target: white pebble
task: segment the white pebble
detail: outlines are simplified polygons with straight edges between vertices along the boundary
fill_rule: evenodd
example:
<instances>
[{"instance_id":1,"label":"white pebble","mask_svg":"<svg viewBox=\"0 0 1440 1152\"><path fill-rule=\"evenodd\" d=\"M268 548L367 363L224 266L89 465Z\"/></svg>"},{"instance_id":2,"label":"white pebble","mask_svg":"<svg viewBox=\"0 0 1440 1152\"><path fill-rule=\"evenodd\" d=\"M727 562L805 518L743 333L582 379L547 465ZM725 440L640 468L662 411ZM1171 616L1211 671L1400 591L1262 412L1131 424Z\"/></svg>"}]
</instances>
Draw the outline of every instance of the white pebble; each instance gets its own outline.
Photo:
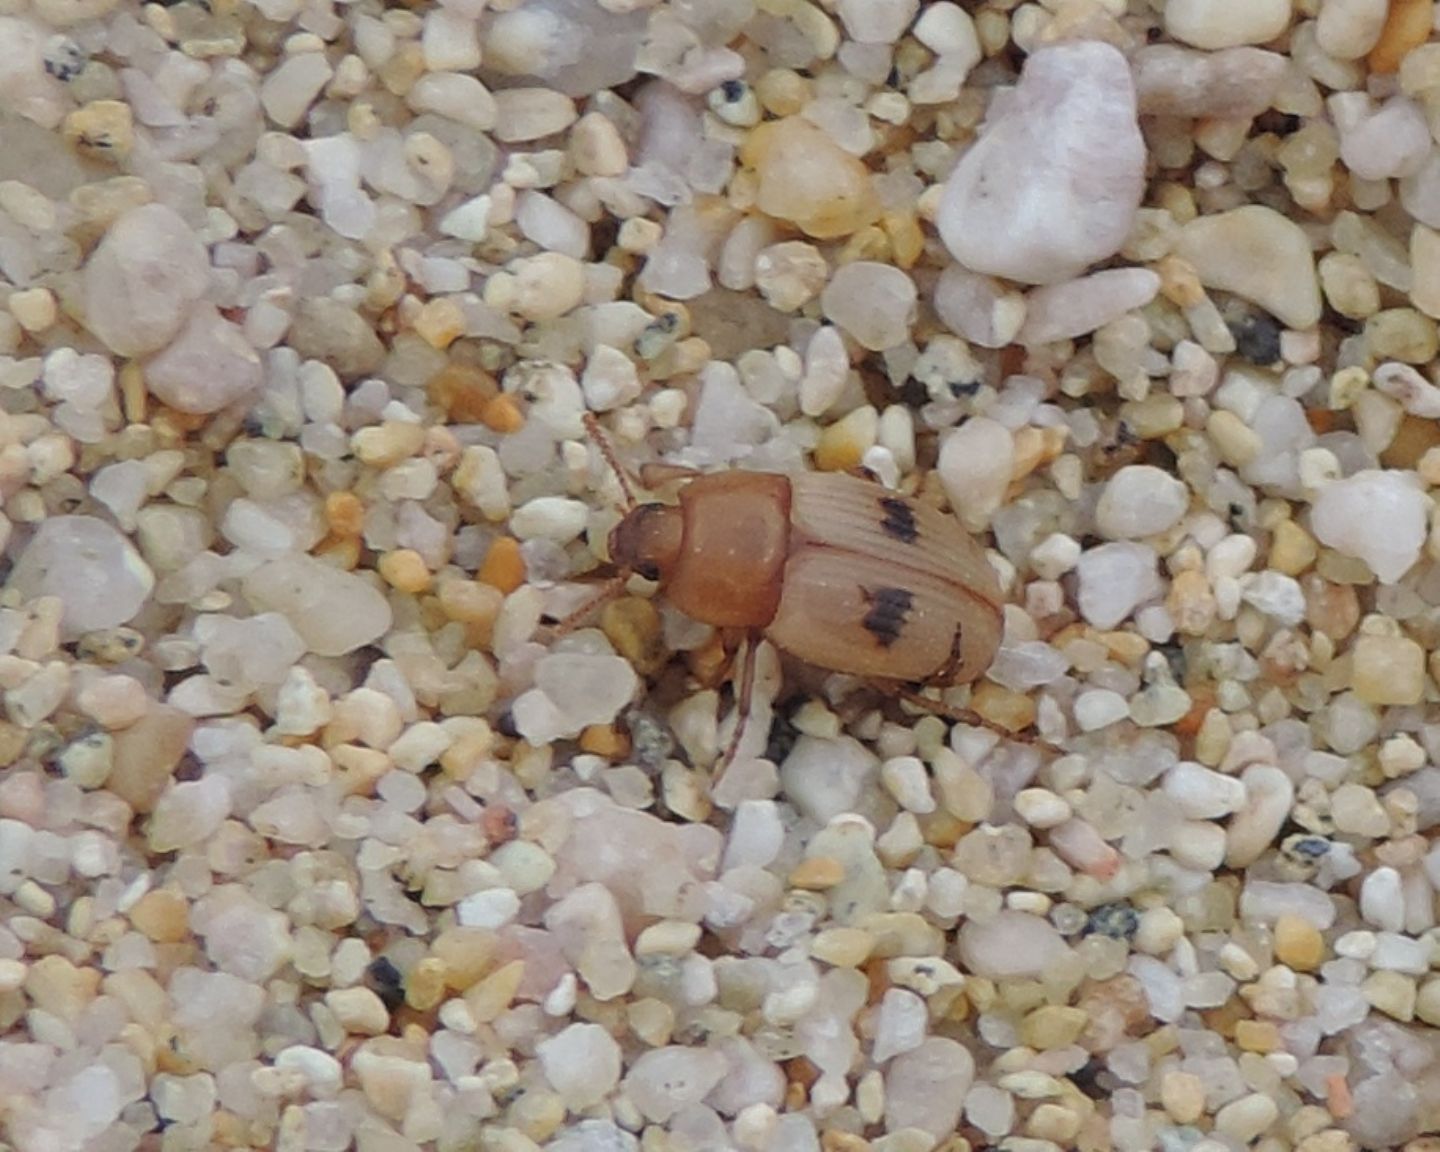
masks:
<instances>
[{"instance_id":1,"label":"white pebble","mask_svg":"<svg viewBox=\"0 0 1440 1152\"><path fill-rule=\"evenodd\" d=\"M1176 803L1182 814L1188 818L1205 820L1222 818L1240 810L1246 800L1246 790L1240 780L1205 767L1193 761L1181 761L1166 773L1162 785L1165 794Z\"/></svg>"},{"instance_id":2,"label":"white pebble","mask_svg":"<svg viewBox=\"0 0 1440 1152\"><path fill-rule=\"evenodd\" d=\"M1127 61L1117 49L1099 41L1076 41L1036 49L1026 60L1018 84L992 113L978 141L965 152L945 186L936 222L945 244L958 261L970 270L1033 284L1056 283L1073 278L1087 266L1112 256L1126 240L1143 194L1146 151L1138 126L1133 84Z\"/></svg>"},{"instance_id":3,"label":"white pebble","mask_svg":"<svg viewBox=\"0 0 1440 1152\"><path fill-rule=\"evenodd\" d=\"M577 1113L598 1103L611 1094L619 1080L621 1069L621 1049L607 1030L596 1024L574 1022L557 1034L540 1042L536 1049L545 1078L560 1096L568 1110Z\"/></svg>"},{"instance_id":4,"label":"white pebble","mask_svg":"<svg viewBox=\"0 0 1440 1152\"><path fill-rule=\"evenodd\" d=\"M1395 868L1381 865L1364 877L1360 887L1359 906L1361 917L1368 923L1384 931L1400 933L1404 929L1405 907L1402 877Z\"/></svg>"},{"instance_id":5,"label":"white pebble","mask_svg":"<svg viewBox=\"0 0 1440 1152\"><path fill-rule=\"evenodd\" d=\"M1043 580L1057 580L1076 566L1082 550L1078 541L1062 533L1052 533L1032 549L1029 558L1031 566Z\"/></svg>"},{"instance_id":6,"label":"white pebble","mask_svg":"<svg viewBox=\"0 0 1440 1152\"><path fill-rule=\"evenodd\" d=\"M931 792L928 774L922 761L915 756L904 756L885 761L881 767L881 780L886 789L898 804L907 811L919 814L927 814L935 811L936 803Z\"/></svg>"},{"instance_id":7,"label":"white pebble","mask_svg":"<svg viewBox=\"0 0 1440 1152\"><path fill-rule=\"evenodd\" d=\"M1142 267L1105 270L1058 284L1038 288L1027 294L1025 321L1016 338L1017 343L1030 346L1072 339L1090 333L1132 311L1143 307L1154 298L1160 288L1160 277L1155 273Z\"/></svg>"},{"instance_id":8,"label":"white pebble","mask_svg":"<svg viewBox=\"0 0 1440 1152\"><path fill-rule=\"evenodd\" d=\"M1262 307L1291 328L1306 329L1318 322L1321 312L1320 288L1309 238L1297 223L1269 207L1253 204L1219 213L1197 217L1182 227L1177 253L1191 263L1204 286L1232 292Z\"/></svg>"},{"instance_id":9,"label":"white pebble","mask_svg":"<svg viewBox=\"0 0 1440 1152\"><path fill-rule=\"evenodd\" d=\"M1312 503L1311 524L1318 540L1340 552L1364 561L1383 584L1397 582L1419 557L1425 540L1429 502L1413 473L1394 470L1364 470L1346 478L1333 481L1320 488Z\"/></svg>"},{"instance_id":10,"label":"white pebble","mask_svg":"<svg viewBox=\"0 0 1440 1152\"><path fill-rule=\"evenodd\" d=\"M42 522L12 568L7 586L29 601L42 596L55 596L64 603L63 630L67 636L116 627L134 619L148 599L155 582L153 572L127 538L103 520L89 516L56 516Z\"/></svg>"},{"instance_id":11,"label":"white pebble","mask_svg":"<svg viewBox=\"0 0 1440 1152\"><path fill-rule=\"evenodd\" d=\"M496 888L472 894L462 899L456 907L456 918L461 925L494 930L508 924L519 913L520 901L516 893L507 888Z\"/></svg>"},{"instance_id":12,"label":"white pebble","mask_svg":"<svg viewBox=\"0 0 1440 1152\"><path fill-rule=\"evenodd\" d=\"M1251 764L1239 777L1246 797L1244 807L1237 811L1227 830L1226 863L1231 868L1244 868L1254 863L1269 848L1289 815L1295 792L1291 779L1277 767L1264 764Z\"/></svg>"},{"instance_id":13,"label":"white pebble","mask_svg":"<svg viewBox=\"0 0 1440 1152\"><path fill-rule=\"evenodd\" d=\"M1010 483L1014 451L1013 438L1009 428L987 417L974 417L949 434L942 442L937 465L941 481L954 511L969 530L978 532L988 526L990 516L1000 505Z\"/></svg>"},{"instance_id":14,"label":"white pebble","mask_svg":"<svg viewBox=\"0 0 1440 1152\"><path fill-rule=\"evenodd\" d=\"M204 294L211 280L207 251L186 222L175 210L157 203L134 208L117 219L85 265L83 276L86 325L110 350L121 356L134 356L161 349L182 329L192 304Z\"/></svg>"},{"instance_id":15,"label":"white pebble","mask_svg":"<svg viewBox=\"0 0 1440 1152\"><path fill-rule=\"evenodd\" d=\"M1304 594L1298 582L1292 577L1276 571L1268 570L1258 573L1246 574L1239 579L1244 601L1282 625L1292 626L1304 619L1306 607Z\"/></svg>"},{"instance_id":16,"label":"white pebble","mask_svg":"<svg viewBox=\"0 0 1440 1152\"><path fill-rule=\"evenodd\" d=\"M828 325L820 327L811 338L805 352L805 370L799 385L800 409L804 415L814 417L823 415L839 400L849 379L850 359L838 328Z\"/></svg>"},{"instance_id":17,"label":"white pebble","mask_svg":"<svg viewBox=\"0 0 1440 1152\"><path fill-rule=\"evenodd\" d=\"M268 73L260 88L261 103L268 117L283 128L294 128L301 124L310 106L334 75L334 71L323 52L305 52L289 57L279 67Z\"/></svg>"},{"instance_id":18,"label":"white pebble","mask_svg":"<svg viewBox=\"0 0 1440 1152\"><path fill-rule=\"evenodd\" d=\"M1384 27L1389 8L1388 0L1322 0L1316 23L1316 42L1325 54L1337 60L1355 60L1367 54L1378 40Z\"/></svg>"},{"instance_id":19,"label":"white pebble","mask_svg":"<svg viewBox=\"0 0 1440 1152\"><path fill-rule=\"evenodd\" d=\"M507 144L529 142L559 133L572 124L578 118L574 101L563 93L543 88L524 87L500 90L493 94L496 105L496 119L494 134L497 140Z\"/></svg>"},{"instance_id":20,"label":"white pebble","mask_svg":"<svg viewBox=\"0 0 1440 1152\"><path fill-rule=\"evenodd\" d=\"M641 394L641 384L635 363L621 350L599 343L591 353L581 377L580 384L589 410L599 412L608 411L632 402Z\"/></svg>"},{"instance_id":21,"label":"white pebble","mask_svg":"<svg viewBox=\"0 0 1440 1152\"><path fill-rule=\"evenodd\" d=\"M916 39L937 55L968 54L973 51L977 64L980 57L980 47L973 19L965 9L949 0L933 0L924 7L912 30Z\"/></svg>"},{"instance_id":22,"label":"white pebble","mask_svg":"<svg viewBox=\"0 0 1440 1152\"><path fill-rule=\"evenodd\" d=\"M1095 731L1111 725L1128 716L1129 708L1125 697L1109 689L1092 689L1083 692L1076 698L1073 711L1076 722L1083 731Z\"/></svg>"},{"instance_id":23,"label":"white pebble","mask_svg":"<svg viewBox=\"0 0 1440 1152\"><path fill-rule=\"evenodd\" d=\"M246 576L241 585L243 595L257 611L273 610L286 617L311 651L322 656L341 656L373 642L389 630L392 620L390 605L383 594L366 579L303 554L291 554L265 563Z\"/></svg>"},{"instance_id":24,"label":"white pebble","mask_svg":"<svg viewBox=\"0 0 1440 1152\"><path fill-rule=\"evenodd\" d=\"M1096 628L1111 629L1128 617L1139 605L1159 596L1164 591L1156 569L1157 557L1153 549L1145 545L1129 542L1114 542L1084 552L1077 565L1078 585L1077 599L1082 616Z\"/></svg>"},{"instance_id":25,"label":"white pebble","mask_svg":"<svg viewBox=\"0 0 1440 1152\"><path fill-rule=\"evenodd\" d=\"M520 540L542 539L561 544L566 544L578 537L585 529L589 515L589 508L584 502L568 498L547 496L534 498L515 510L509 527Z\"/></svg>"},{"instance_id":26,"label":"white pebble","mask_svg":"<svg viewBox=\"0 0 1440 1152\"><path fill-rule=\"evenodd\" d=\"M1071 805L1054 792L1043 788L1026 788L1018 792L1014 800L1015 813L1031 827L1042 829L1054 828L1064 823L1074 814Z\"/></svg>"},{"instance_id":27,"label":"white pebble","mask_svg":"<svg viewBox=\"0 0 1440 1152\"><path fill-rule=\"evenodd\" d=\"M1355 175L1367 180L1381 180L1416 175L1432 148L1426 117L1419 104L1404 95L1396 95L1379 107L1363 92L1333 94L1327 102L1327 108L1339 134L1341 160Z\"/></svg>"},{"instance_id":28,"label":"white pebble","mask_svg":"<svg viewBox=\"0 0 1440 1152\"><path fill-rule=\"evenodd\" d=\"M491 203L490 196L475 196L447 211L439 224L439 230L446 235L473 243L480 243L490 231L490 217Z\"/></svg>"},{"instance_id":29,"label":"white pebble","mask_svg":"<svg viewBox=\"0 0 1440 1152\"><path fill-rule=\"evenodd\" d=\"M1167 0L1164 11L1165 30L1176 39L1197 48L1212 50L1250 44L1262 44L1279 37L1291 20L1291 0Z\"/></svg>"},{"instance_id":30,"label":"white pebble","mask_svg":"<svg viewBox=\"0 0 1440 1152\"><path fill-rule=\"evenodd\" d=\"M1188 492L1184 483L1160 468L1148 465L1128 465L1115 473L1107 483L1097 506L1096 521L1099 533L1109 539L1135 539L1164 532L1176 524L1184 514L1189 502Z\"/></svg>"},{"instance_id":31,"label":"white pebble","mask_svg":"<svg viewBox=\"0 0 1440 1152\"><path fill-rule=\"evenodd\" d=\"M836 10L850 38L858 43L892 44L899 40L919 10L919 0L839 0Z\"/></svg>"},{"instance_id":32,"label":"white pebble","mask_svg":"<svg viewBox=\"0 0 1440 1152\"><path fill-rule=\"evenodd\" d=\"M918 292L912 279L902 269L870 261L856 261L838 268L821 294L822 313L863 347L872 351L883 351L901 344L907 338L916 314Z\"/></svg>"},{"instance_id":33,"label":"white pebble","mask_svg":"<svg viewBox=\"0 0 1440 1152\"><path fill-rule=\"evenodd\" d=\"M560 253L582 261L590 254L590 227L575 213L547 195L532 189L522 193L516 202L515 223L523 235L543 249Z\"/></svg>"}]
</instances>

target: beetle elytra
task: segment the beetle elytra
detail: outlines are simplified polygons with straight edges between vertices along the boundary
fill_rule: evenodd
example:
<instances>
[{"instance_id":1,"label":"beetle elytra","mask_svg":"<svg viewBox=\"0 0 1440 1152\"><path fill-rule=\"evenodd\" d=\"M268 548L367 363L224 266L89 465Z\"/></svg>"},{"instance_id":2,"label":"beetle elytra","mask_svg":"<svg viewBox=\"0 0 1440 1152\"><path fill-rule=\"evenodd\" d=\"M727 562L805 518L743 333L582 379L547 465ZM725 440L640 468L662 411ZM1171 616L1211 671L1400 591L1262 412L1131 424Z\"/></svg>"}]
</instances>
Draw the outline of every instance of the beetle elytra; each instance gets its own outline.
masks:
<instances>
[{"instance_id":1,"label":"beetle elytra","mask_svg":"<svg viewBox=\"0 0 1440 1152\"><path fill-rule=\"evenodd\" d=\"M652 579L676 609L702 623L763 638L791 657L821 669L853 675L927 705L916 689L966 684L984 675L996 655L1002 637L1002 595L997 575L979 545L953 516L865 479L842 473L787 474L741 471L695 474L679 488L678 503L636 502L593 417L586 423L621 482L628 508L608 538L611 560L619 569ZM746 712L756 644L750 643L739 694L740 722L729 747L737 747Z\"/></svg>"}]
</instances>

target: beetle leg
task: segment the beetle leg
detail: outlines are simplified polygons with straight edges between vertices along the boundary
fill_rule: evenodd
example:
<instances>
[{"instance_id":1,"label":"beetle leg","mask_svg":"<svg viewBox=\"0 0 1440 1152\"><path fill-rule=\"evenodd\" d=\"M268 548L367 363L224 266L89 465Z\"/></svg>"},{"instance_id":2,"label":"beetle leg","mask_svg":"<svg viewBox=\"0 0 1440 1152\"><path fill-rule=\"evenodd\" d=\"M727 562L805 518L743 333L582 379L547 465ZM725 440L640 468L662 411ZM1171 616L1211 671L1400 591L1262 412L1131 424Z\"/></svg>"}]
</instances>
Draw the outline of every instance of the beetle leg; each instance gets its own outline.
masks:
<instances>
[{"instance_id":1,"label":"beetle leg","mask_svg":"<svg viewBox=\"0 0 1440 1152\"><path fill-rule=\"evenodd\" d=\"M900 685L891 689L903 700L933 714L958 723L963 723L997 732L1005 738L1023 744L1056 747L1038 735L1023 731L1013 731L999 727L971 709L954 706L926 696L912 686Z\"/></svg>"},{"instance_id":2,"label":"beetle leg","mask_svg":"<svg viewBox=\"0 0 1440 1152\"><path fill-rule=\"evenodd\" d=\"M735 727L715 771L712 785L720 780L738 753L750 717L759 648L759 642L754 635L746 638L744 655L741 666L741 675L736 697L737 718Z\"/></svg>"}]
</instances>

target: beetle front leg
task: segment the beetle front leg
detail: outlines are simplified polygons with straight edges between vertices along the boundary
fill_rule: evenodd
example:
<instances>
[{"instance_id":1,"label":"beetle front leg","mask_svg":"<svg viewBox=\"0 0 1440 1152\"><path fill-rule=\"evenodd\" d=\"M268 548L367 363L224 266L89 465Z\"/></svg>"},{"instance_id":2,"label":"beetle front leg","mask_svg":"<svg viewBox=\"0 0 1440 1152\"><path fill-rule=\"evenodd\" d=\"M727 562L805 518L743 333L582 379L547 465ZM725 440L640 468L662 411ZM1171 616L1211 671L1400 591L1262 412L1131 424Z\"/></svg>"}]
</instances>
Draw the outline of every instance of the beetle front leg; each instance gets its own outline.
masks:
<instances>
[{"instance_id":1,"label":"beetle front leg","mask_svg":"<svg viewBox=\"0 0 1440 1152\"><path fill-rule=\"evenodd\" d=\"M734 727L713 775L712 788L720 782L726 771L739 756L746 736L751 731L752 721L763 720L765 730L761 735L762 741L768 739L774 689L778 687L778 662L768 658L762 668L762 657L774 657L774 651L759 634L748 634L745 639L735 699Z\"/></svg>"}]
</instances>

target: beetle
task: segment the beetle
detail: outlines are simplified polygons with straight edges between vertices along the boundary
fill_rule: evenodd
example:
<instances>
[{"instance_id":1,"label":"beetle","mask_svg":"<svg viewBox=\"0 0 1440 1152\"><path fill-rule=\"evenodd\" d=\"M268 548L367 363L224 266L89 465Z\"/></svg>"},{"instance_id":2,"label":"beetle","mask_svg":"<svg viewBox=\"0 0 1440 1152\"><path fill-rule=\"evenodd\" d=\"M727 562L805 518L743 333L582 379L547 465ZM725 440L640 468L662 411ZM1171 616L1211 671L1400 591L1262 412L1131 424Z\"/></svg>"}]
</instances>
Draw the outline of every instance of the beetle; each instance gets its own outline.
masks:
<instances>
[{"instance_id":1,"label":"beetle","mask_svg":"<svg viewBox=\"0 0 1440 1152\"><path fill-rule=\"evenodd\" d=\"M996 656L1003 632L1002 595L998 577L979 544L952 516L858 476L842 473L783 474L755 471L688 473L675 504L636 501L593 417L586 424L621 483L627 503L625 514L609 535L609 556L618 569L653 580L676 609L700 622L766 639L782 652L812 666L865 679L926 706L934 706L917 689L967 684L985 674ZM753 681L755 644L750 643L742 676L739 720L723 765L738 746Z\"/></svg>"}]
</instances>

